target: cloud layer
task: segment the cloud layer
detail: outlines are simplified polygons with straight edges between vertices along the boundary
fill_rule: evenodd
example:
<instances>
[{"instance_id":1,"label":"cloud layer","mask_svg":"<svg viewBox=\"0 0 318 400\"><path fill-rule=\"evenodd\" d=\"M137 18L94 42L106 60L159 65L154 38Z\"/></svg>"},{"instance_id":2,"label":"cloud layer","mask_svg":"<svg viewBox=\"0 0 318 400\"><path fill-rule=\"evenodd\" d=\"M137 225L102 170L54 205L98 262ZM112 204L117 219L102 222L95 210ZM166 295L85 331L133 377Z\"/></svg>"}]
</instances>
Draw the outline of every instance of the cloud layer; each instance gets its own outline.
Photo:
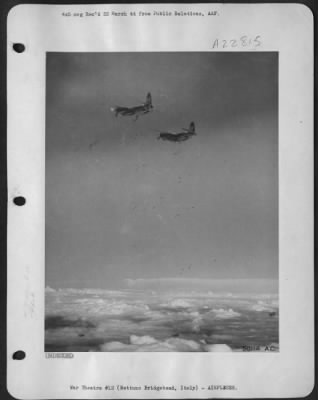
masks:
<instances>
[{"instance_id":1,"label":"cloud layer","mask_svg":"<svg viewBox=\"0 0 318 400\"><path fill-rule=\"evenodd\" d=\"M276 294L242 295L227 293L200 292L159 294L154 291L132 290L115 291L87 289L61 289L57 290L47 287L46 292L46 351L185 351L240 351L246 345L264 346L278 342L278 299Z\"/></svg>"}]
</instances>

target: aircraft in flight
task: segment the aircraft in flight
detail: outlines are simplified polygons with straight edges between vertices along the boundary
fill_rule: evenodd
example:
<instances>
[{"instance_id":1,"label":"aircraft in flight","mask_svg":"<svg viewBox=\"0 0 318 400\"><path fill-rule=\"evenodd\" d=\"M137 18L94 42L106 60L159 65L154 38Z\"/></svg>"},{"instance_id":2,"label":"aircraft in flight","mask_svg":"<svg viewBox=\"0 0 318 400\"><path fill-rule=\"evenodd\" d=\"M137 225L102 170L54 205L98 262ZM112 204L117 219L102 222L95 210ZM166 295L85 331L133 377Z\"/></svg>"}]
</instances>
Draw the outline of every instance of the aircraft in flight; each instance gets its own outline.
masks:
<instances>
[{"instance_id":1,"label":"aircraft in flight","mask_svg":"<svg viewBox=\"0 0 318 400\"><path fill-rule=\"evenodd\" d=\"M166 140L174 142L180 142L188 140L191 137L197 134L195 131L195 126L194 122L191 122L189 128L190 129L182 128L183 132L160 132L158 138L156 139Z\"/></svg>"},{"instance_id":2,"label":"aircraft in flight","mask_svg":"<svg viewBox=\"0 0 318 400\"><path fill-rule=\"evenodd\" d=\"M148 93L146 98L146 102L141 104L141 105L130 107L117 106L111 107L110 111L114 113L117 118L118 114L124 116L135 116L135 121L137 120L140 115L146 114L152 111L153 109L151 93Z\"/></svg>"}]
</instances>

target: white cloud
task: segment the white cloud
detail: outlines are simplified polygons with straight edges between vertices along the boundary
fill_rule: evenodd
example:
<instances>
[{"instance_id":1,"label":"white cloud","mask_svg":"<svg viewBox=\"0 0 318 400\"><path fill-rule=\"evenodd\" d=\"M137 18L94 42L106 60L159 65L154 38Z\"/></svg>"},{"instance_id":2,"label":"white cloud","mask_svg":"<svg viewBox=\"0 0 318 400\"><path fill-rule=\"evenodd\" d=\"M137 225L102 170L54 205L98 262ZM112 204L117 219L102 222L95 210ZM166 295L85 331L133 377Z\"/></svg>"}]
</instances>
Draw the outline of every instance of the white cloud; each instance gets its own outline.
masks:
<instances>
[{"instance_id":1,"label":"white cloud","mask_svg":"<svg viewBox=\"0 0 318 400\"><path fill-rule=\"evenodd\" d=\"M237 312L233 311L232 307L226 310L226 309L221 308L219 309L214 309L212 310L215 315L215 318L218 319L226 319L235 318L241 316L241 314Z\"/></svg>"},{"instance_id":2,"label":"white cloud","mask_svg":"<svg viewBox=\"0 0 318 400\"><path fill-rule=\"evenodd\" d=\"M275 305L275 302L274 301L270 302L270 304L260 300L257 303L252 305L251 308L253 311L262 312L264 311L269 312L274 312L275 310L274 306L273 308L273 302Z\"/></svg>"},{"instance_id":3,"label":"white cloud","mask_svg":"<svg viewBox=\"0 0 318 400\"><path fill-rule=\"evenodd\" d=\"M46 286L45 291L47 293L54 293L57 291L49 286Z\"/></svg>"},{"instance_id":4,"label":"white cloud","mask_svg":"<svg viewBox=\"0 0 318 400\"><path fill-rule=\"evenodd\" d=\"M175 299L170 302L169 306L173 308L187 308L191 307L191 304L188 302L182 299Z\"/></svg>"},{"instance_id":5,"label":"white cloud","mask_svg":"<svg viewBox=\"0 0 318 400\"><path fill-rule=\"evenodd\" d=\"M139 337L135 336L130 336L130 344L126 344L119 342L112 342L106 343L100 346L100 351L125 351L132 352L130 351L141 352L161 352L198 351L202 351L200 344L194 341L178 338L171 338L161 341L155 339L149 336L143 336Z\"/></svg>"},{"instance_id":6,"label":"white cloud","mask_svg":"<svg viewBox=\"0 0 318 400\"><path fill-rule=\"evenodd\" d=\"M210 352L232 352L232 348L225 344L209 344L204 346L205 351Z\"/></svg>"},{"instance_id":7,"label":"white cloud","mask_svg":"<svg viewBox=\"0 0 318 400\"><path fill-rule=\"evenodd\" d=\"M150 336L140 336L132 335L131 334L130 339L131 344L135 345L139 345L150 344L157 343L157 340Z\"/></svg>"},{"instance_id":8,"label":"white cloud","mask_svg":"<svg viewBox=\"0 0 318 400\"><path fill-rule=\"evenodd\" d=\"M114 341L115 342L111 342L101 345L100 346L100 351L119 352L129 352L136 351L136 346L131 346L120 342Z\"/></svg>"}]
</instances>

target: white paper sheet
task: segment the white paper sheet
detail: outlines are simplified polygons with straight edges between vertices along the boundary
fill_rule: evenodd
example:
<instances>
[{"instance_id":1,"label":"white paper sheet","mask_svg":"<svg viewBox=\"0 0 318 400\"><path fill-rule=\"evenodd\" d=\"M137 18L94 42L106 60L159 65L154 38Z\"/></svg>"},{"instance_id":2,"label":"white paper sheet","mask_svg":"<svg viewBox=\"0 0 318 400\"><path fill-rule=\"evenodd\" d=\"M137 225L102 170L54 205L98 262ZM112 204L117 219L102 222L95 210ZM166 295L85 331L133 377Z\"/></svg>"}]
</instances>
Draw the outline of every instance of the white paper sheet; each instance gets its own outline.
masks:
<instances>
[{"instance_id":1,"label":"white paper sheet","mask_svg":"<svg viewBox=\"0 0 318 400\"><path fill-rule=\"evenodd\" d=\"M313 19L309 8L295 4L182 4L131 5L20 5L9 11L8 22L8 390L16 398L190 398L299 397L307 395L314 385L313 252ZM154 110L148 109L144 100L147 92L151 92ZM13 50L13 43L24 43L25 51L19 54ZM23 360L12 359L18 349L27 354ZM17 206L13 201L19 195L26 199L25 205ZM194 120L195 132L184 130ZM176 143L175 131L181 134L182 143ZM133 115L120 115L123 110Z\"/></svg>"}]
</instances>

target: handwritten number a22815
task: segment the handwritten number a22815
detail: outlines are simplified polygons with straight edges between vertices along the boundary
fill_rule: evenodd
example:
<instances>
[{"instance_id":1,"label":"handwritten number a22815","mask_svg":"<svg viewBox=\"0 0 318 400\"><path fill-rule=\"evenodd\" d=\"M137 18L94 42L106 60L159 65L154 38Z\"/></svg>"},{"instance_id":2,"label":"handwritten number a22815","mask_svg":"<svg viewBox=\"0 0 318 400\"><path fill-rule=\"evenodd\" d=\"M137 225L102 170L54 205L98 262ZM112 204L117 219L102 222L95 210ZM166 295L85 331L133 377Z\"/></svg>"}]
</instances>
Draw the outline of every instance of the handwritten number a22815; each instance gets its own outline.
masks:
<instances>
[{"instance_id":1,"label":"handwritten number a22815","mask_svg":"<svg viewBox=\"0 0 318 400\"><path fill-rule=\"evenodd\" d=\"M252 38L245 35L243 37L242 35L239 39L235 39L225 40L215 39L213 43L212 49L225 48L233 48L240 47L247 48L247 47L251 48L255 48L260 46L261 44L261 38L258 34L256 37Z\"/></svg>"}]
</instances>

